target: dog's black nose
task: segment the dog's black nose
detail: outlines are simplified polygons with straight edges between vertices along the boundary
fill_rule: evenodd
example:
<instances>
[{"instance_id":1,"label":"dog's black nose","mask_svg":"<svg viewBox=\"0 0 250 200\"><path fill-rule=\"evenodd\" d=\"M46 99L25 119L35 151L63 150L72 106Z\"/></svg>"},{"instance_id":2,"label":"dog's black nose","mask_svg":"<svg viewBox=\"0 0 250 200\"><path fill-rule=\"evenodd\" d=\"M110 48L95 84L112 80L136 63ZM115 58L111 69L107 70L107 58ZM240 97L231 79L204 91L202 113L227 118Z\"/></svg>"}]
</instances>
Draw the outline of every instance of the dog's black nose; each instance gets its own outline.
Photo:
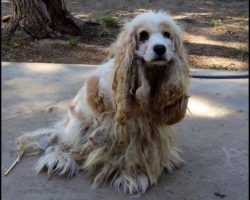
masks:
<instances>
[{"instance_id":1,"label":"dog's black nose","mask_svg":"<svg viewBox=\"0 0 250 200\"><path fill-rule=\"evenodd\" d=\"M154 49L155 53L160 56L162 56L166 51L166 47L163 45L155 45L153 49Z\"/></svg>"}]
</instances>

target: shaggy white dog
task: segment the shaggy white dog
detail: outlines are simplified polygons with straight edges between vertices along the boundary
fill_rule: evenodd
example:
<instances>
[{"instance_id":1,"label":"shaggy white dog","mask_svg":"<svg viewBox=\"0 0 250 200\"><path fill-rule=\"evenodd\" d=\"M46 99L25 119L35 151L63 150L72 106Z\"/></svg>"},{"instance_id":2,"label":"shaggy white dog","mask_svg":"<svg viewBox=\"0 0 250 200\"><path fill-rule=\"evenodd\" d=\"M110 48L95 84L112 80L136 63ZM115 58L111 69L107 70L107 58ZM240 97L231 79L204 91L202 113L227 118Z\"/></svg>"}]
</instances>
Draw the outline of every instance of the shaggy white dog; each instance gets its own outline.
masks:
<instances>
[{"instance_id":1,"label":"shaggy white dog","mask_svg":"<svg viewBox=\"0 0 250 200\"><path fill-rule=\"evenodd\" d=\"M186 112L188 98L187 94L189 71L186 55L181 36L181 29L166 12L149 12L138 15L130 22L125 25L116 42L111 47L111 59L98 67L88 79L77 95L68 106L68 114L65 120L54 128L38 130L24 135L18 138L18 147L19 157L24 154L42 154L36 166L37 173L46 168L49 175L62 175L67 174L71 176L77 173L79 169L84 169L91 179L95 188L106 183L110 183L120 190L130 194L143 193L151 186L156 184L158 178L165 168L170 172L182 162L175 144L175 138L172 125L182 120Z\"/></svg>"}]
</instances>

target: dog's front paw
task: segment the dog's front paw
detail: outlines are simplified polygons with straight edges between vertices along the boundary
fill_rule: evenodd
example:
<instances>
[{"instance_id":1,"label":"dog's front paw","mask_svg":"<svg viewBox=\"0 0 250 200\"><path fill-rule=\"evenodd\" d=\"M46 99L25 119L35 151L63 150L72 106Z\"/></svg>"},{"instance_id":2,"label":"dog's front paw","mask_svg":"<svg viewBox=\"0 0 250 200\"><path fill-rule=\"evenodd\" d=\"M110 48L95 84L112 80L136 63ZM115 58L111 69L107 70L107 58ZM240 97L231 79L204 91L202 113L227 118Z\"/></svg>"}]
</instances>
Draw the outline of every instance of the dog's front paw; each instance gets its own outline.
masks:
<instances>
[{"instance_id":1,"label":"dog's front paw","mask_svg":"<svg viewBox=\"0 0 250 200\"><path fill-rule=\"evenodd\" d=\"M133 177L124 173L120 175L111 183L118 189L118 190L129 194L132 195L132 194L145 193L149 187L150 185L150 183L148 177L145 175L139 175L135 177Z\"/></svg>"},{"instance_id":2,"label":"dog's front paw","mask_svg":"<svg viewBox=\"0 0 250 200\"><path fill-rule=\"evenodd\" d=\"M181 165L185 163L185 161L180 157L179 153L181 152L178 148L174 147L170 149L168 159L167 158L164 164L164 168L170 173L172 173L173 170L180 167Z\"/></svg>"}]
</instances>

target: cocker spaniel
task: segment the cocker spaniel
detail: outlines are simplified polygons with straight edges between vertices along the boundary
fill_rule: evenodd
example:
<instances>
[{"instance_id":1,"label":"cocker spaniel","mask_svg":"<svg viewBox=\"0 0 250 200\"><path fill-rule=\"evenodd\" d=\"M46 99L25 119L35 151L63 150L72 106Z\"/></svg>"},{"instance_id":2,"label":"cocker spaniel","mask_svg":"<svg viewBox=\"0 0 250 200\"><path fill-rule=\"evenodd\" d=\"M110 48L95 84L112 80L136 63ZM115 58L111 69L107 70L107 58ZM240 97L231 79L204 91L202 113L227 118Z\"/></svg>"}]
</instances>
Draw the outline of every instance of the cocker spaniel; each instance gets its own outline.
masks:
<instances>
[{"instance_id":1,"label":"cocker spaniel","mask_svg":"<svg viewBox=\"0 0 250 200\"><path fill-rule=\"evenodd\" d=\"M162 11L156 12L151 11L139 15L125 25L117 40L111 47L111 58L105 63L100 65L87 80L85 85L81 88L77 95L68 106L68 114L64 121L52 128L46 129L40 129L17 138L19 158L24 154L42 154L36 165L37 173L46 168L48 175L74 175L80 170L85 170L93 182L93 188L110 183L120 190L130 194L145 193L149 187L155 185L164 168L171 172L174 168L179 166L183 161L179 155L179 151L176 146L174 133L172 125L182 120L186 112L188 100L189 69L185 51L181 37L182 30L167 13Z\"/></svg>"}]
</instances>

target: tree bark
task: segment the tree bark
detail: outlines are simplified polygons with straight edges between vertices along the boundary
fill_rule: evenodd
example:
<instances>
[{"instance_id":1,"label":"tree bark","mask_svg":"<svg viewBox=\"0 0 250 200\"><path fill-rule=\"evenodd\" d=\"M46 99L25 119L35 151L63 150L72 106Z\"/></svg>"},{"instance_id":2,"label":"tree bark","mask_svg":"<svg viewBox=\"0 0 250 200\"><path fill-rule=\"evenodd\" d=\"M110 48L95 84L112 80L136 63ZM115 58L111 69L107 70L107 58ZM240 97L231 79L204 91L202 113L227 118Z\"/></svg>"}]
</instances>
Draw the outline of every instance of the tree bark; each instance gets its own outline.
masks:
<instances>
[{"instance_id":1,"label":"tree bark","mask_svg":"<svg viewBox=\"0 0 250 200\"><path fill-rule=\"evenodd\" d=\"M42 38L50 36L61 36L65 33L77 35L83 30L84 22L80 20L73 17L69 12L66 7L64 0L12 0L13 6L13 14L10 26L9 27L9 33L14 33L17 28L21 29L34 38Z\"/></svg>"}]
</instances>

